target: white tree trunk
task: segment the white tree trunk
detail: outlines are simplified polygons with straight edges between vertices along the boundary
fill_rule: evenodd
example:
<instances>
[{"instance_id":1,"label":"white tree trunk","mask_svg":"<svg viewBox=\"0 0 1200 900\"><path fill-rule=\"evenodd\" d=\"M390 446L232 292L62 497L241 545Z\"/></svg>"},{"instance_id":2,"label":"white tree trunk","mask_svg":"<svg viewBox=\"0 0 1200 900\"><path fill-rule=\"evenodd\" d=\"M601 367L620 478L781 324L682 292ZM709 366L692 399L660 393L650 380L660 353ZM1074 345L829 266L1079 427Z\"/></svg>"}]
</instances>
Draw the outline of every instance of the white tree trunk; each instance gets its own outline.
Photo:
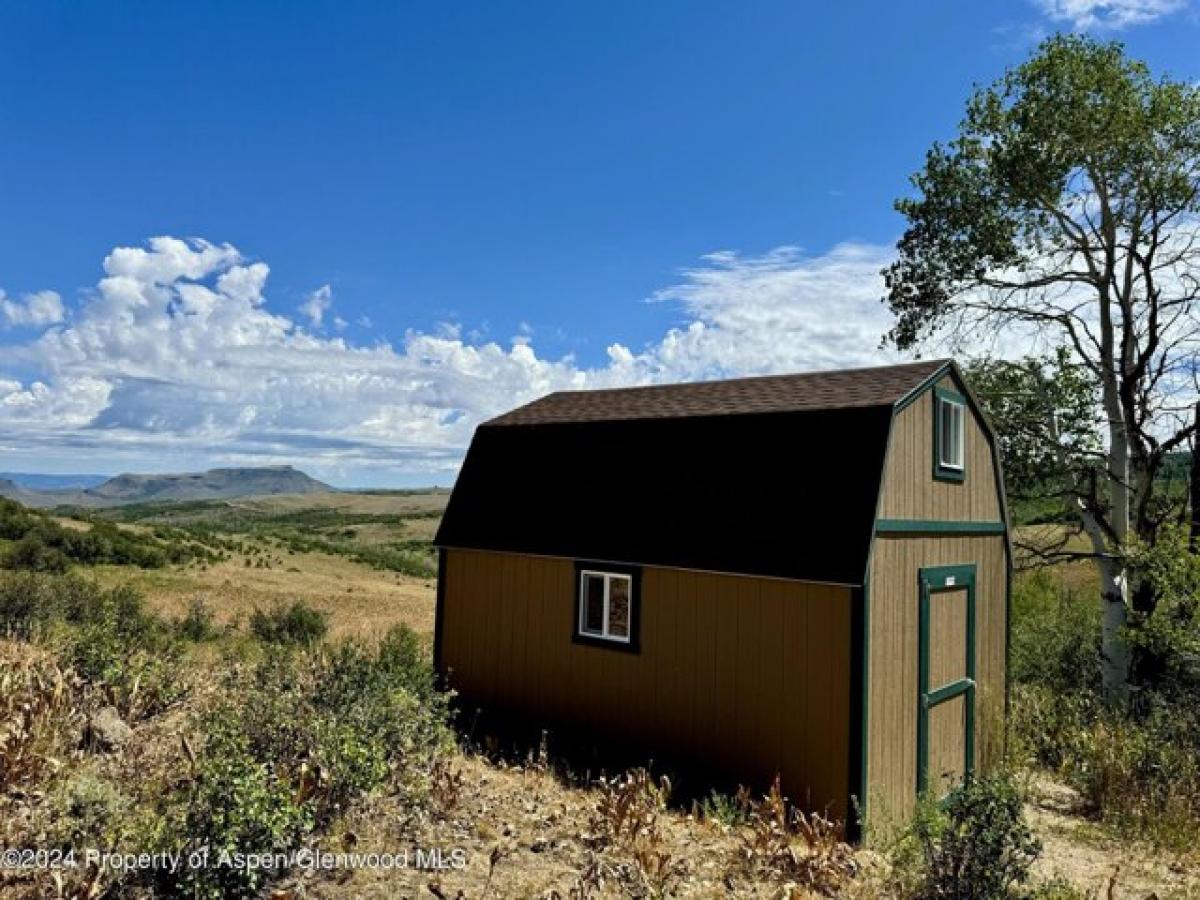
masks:
<instances>
[{"instance_id":1,"label":"white tree trunk","mask_svg":"<svg viewBox=\"0 0 1200 900\"><path fill-rule=\"evenodd\" d=\"M1131 498L1129 448L1128 437L1114 386L1106 386L1105 397L1110 426L1110 444L1108 456L1108 483L1111 508L1110 524L1117 544L1112 553L1100 560L1101 592L1101 622L1102 684L1105 698L1109 703L1122 704L1127 699L1130 668L1130 652L1124 631L1130 602L1130 585L1123 556L1131 522Z\"/></svg>"},{"instance_id":2,"label":"white tree trunk","mask_svg":"<svg viewBox=\"0 0 1200 900\"><path fill-rule=\"evenodd\" d=\"M1083 528L1091 543L1100 577L1102 678L1103 693L1108 702L1122 704L1127 699L1130 652L1124 633L1130 596L1130 591L1120 547L1112 548L1103 529L1092 512L1080 501L1078 511ZM1112 498L1114 527L1124 540L1130 524L1130 494L1128 482L1128 446L1123 428L1114 426L1110 431L1109 479ZM1061 442L1057 419L1052 412L1049 419L1050 431L1059 462L1065 469L1068 465L1067 452ZM1105 397L1115 402L1115 389Z\"/></svg>"},{"instance_id":3,"label":"white tree trunk","mask_svg":"<svg viewBox=\"0 0 1200 900\"><path fill-rule=\"evenodd\" d=\"M1102 656L1102 684L1104 696L1109 703L1122 704L1128 699L1129 687L1130 653L1124 632L1126 626L1129 595L1129 585L1123 562L1119 559L1107 558L1100 561L1102 618L1101 652Z\"/></svg>"}]
</instances>

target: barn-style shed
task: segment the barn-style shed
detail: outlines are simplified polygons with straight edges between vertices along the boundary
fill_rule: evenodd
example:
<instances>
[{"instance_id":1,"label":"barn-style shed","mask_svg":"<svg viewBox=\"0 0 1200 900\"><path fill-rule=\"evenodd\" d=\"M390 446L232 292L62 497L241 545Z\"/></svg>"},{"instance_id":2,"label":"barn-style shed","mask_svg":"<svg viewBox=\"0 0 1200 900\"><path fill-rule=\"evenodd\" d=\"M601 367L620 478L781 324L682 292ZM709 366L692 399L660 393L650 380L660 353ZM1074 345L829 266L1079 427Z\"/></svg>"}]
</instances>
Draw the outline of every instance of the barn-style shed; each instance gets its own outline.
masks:
<instances>
[{"instance_id":1,"label":"barn-style shed","mask_svg":"<svg viewBox=\"0 0 1200 900\"><path fill-rule=\"evenodd\" d=\"M874 368L623 389L553 393L478 427L436 538L440 551L435 662L470 706L558 729L584 730L596 739L694 761L761 788L778 774L789 797L858 826L855 811L903 817L923 788L941 791L967 770L986 768L1001 752L1005 703L1010 554L1003 487L994 436L953 361L935 361Z\"/></svg>"}]
</instances>

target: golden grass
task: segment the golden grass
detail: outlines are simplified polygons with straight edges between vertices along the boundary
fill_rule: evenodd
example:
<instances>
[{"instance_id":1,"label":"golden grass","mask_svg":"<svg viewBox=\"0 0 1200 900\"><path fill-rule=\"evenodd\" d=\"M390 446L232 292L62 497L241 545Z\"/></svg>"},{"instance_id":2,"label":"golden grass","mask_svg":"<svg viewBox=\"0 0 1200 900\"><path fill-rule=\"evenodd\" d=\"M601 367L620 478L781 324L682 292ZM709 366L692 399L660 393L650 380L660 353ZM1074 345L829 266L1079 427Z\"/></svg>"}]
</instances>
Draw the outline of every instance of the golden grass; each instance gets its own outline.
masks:
<instances>
[{"instance_id":1,"label":"golden grass","mask_svg":"<svg viewBox=\"0 0 1200 900\"><path fill-rule=\"evenodd\" d=\"M227 501L231 507L248 509L260 512L279 513L318 509L334 509L346 513L380 515L399 515L406 516L439 513L444 509L449 496L449 490L431 490L405 494L384 494L339 492L279 495L241 498Z\"/></svg>"},{"instance_id":2,"label":"golden grass","mask_svg":"<svg viewBox=\"0 0 1200 900\"><path fill-rule=\"evenodd\" d=\"M377 570L343 557L317 553L294 554L278 551L274 557L281 561L270 568L247 567L242 556L204 568L197 566L156 570L137 570L127 567L103 566L88 570L105 585L130 584L144 593L151 608L170 618L183 617L194 598L202 597L221 624L247 620L253 611L300 600L329 614L330 637L351 637L372 641L396 624L404 623L421 635L432 635L436 592L434 581Z\"/></svg>"},{"instance_id":3,"label":"golden grass","mask_svg":"<svg viewBox=\"0 0 1200 900\"><path fill-rule=\"evenodd\" d=\"M435 581L376 569L342 556L320 553L290 553L271 538L248 538L246 544L267 551L248 557L237 553L228 561L214 564L144 570L121 566L96 566L85 571L106 586L129 584L141 591L152 609L170 618L182 617L196 598L203 598L220 623L245 622L253 611L299 600L329 614L330 636L375 640L395 624L405 623L420 635L432 636L434 621ZM406 494L324 493L251 497L227 501L230 506L258 512L284 514L316 509L333 509L349 514L405 516L403 538L431 540L450 492L443 489ZM356 543L367 546L396 540L395 525L370 522L354 525ZM55 519L67 527L86 531L91 526L75 519ZM147 525L120 523L118 527L134 531L150 531ZM271 567L258 567L259 558L271 558Z\"/></svg>"},{"instance_id":4,"label":"golden grass","mask_svg":"<svg viewBox=\"0 0 1200 900\"><path fill-rule=\"evenodd\" d=\"M1091 552L1090 543L1084 534L1077 528L1051 524L1023 526L1015 530L1014 543L1039 546L1050 546L1061 540L1065 532L1069 537L1063 548L1075 552ZM1054 576L1064 587L1084 591L1099 591L1099 580L1094 561L1090 559L1080 559L1057 563L1051 570ZM1036 556L1018 546L1015 549L1015 564L1019 576L1037 563Z\"/></svg>"}]
</instances>

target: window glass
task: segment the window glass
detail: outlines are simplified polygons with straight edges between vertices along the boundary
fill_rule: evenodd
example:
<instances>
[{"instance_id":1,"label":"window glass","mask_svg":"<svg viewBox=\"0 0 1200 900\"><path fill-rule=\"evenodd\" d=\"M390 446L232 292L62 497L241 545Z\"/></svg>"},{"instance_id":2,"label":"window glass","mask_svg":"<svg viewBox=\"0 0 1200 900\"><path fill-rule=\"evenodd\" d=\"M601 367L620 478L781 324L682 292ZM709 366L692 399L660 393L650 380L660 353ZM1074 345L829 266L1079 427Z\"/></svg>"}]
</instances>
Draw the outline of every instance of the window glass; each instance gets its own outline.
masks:
<instances>
[{"instance_id":1,"label":"window glass","mask_svg":"<svg viewBox=\"0 0 1200 900\"><path fill-rule=\"evenodd\" d=\"M943 398L939 403L939 464L958 469L963 468L963 405Z\"/></svg>"},{"instance_id":2,"label":"window glass","mask_svg":"<svg viewBox=\"0 0 1200 900\"><path fill-rule=\"evenodd\" d=\"M634 640L634 577L627 573L583 570L580 574L576 630L578 634L624 644L631 644Z\"/></svg>"},{"instance_id":3,"label":"window glass","mask_svg":"<svg viewBox=\"0 0 1200 900\"><path fill-rule=\"evenodd\" d=\"M950 411L950 404L943 400L939 405L940 413L939 444L939 458L940 462L944 464L948 462L950 457L950 429L949 425Z\"/></svg>"},{"instance_id":4,"label":"window glass","mask_svg":"<svg viewBox=\"0 0 1200 900\"><path fill-rule=\"evenodd\" d=\"M614 576L609 579L609 608L608 631L612 636L625 638L629 636L630 602L630 578Z\"/></svg>"},{"instance_id":5,"label":"window glass","mask_svg":"<svg viewBox=\"0 0 1200 900\"><path fill-rule=\"evenodd\" d=\"M603 634L604 618L604 597L605 581L603 576L589 574L584 576L585 581L584 585L583 612L582 630L589 633L598 634Z\"/></svg>"}]
</instances>

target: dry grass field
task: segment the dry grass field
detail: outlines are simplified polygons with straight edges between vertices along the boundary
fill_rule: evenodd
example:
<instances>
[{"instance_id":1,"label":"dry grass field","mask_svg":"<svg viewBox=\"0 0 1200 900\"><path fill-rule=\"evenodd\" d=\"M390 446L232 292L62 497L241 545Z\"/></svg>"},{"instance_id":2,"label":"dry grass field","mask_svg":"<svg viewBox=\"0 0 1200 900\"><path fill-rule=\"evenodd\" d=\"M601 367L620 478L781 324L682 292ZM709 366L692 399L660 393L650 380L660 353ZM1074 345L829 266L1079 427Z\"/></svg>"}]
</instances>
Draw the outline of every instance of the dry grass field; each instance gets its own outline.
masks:
<instances>
[{"instance_id":1,"label":"dry grass field","mask_svg":"<svg viewBox=\"0 0 1200 900\"><path fill-rule=\"evenodd\" d=\"M643 807L642 838L604 838L616 806L612 792L594 782L598 773L582 772L555 758L552 733L546 756L512 759L485 752L469 734L430 777L431 805L415 817L407 799L387 792L369 795L313 841L322 850L413 854L431 848L463 851L463 868L294 872L279 881L274 897L382 898L387 897L481 898L688 897L818 897L793 885L795 871L773 856L771 826L701 814L699 807ZM429 541L447 494L432 494L339 494L260 498L146 512L119 527L148 533L158 526L205 522L232 547L222 560L146 569L123 566L93 566L85 572L107 586L133 584L156 613L177 621L198 598L214 613L217 623L244 632L251 613L298 601L327 613L330 639L353 638L372 645L394 624L408 625L428 644L433 631L435 579L382 568L353 557L355 548ZM1073 791L1041 774L1033 782L1027 814L1045 848L1035 870L1040 879L1065 878L1074 891L1048 896L1145 899L1200 897L1200 859L1194 854L1168 854L1116 839L1092 823ZM180 706L134 724L135 737L120 754L77 753L67 765L115 784L138 785L150 777L168 783L188 770L187 752L205 739L196 715L219 692L220 667L231 664L212 646L196 646L189 663L193 690ZM848 897L900 897L901 891L886 854L877 850L859 850L851 861L857 876L841 884L835 894ZM0 896L53 896L58 889L47 878L0 876ZM337 552L295 549L294 530L304 531L312 531L337 538ZM0 640L0 660L14 665L30 651ZM1086 564L1070 566L1063 576L1085 587L1092 577ZM76 520L62 519L66 527L87 528Z\"/></svg>"},{"instance_id":2,"label":"dry grass field","mask_svg":"<svg viewBox=\"0 0 1200 900\"><path fill-rule=\"evenodd\" d=\"M432 636L435 579L379 569L342 554L294 549L266 528L245 538L245 552L234 551L226 561L141 571L124 566L99 566L89 570L106 585L131 584L144 593L153 608L171 619L183 616L194 599L204 600L221 625L242 623L255 611L300 601L327 613L332 638L350 637L370 641L395 624L406 624L422 636ZM161 520L176 526L211 517L219 533L224 515L246 513L269 523L276 518L290 522L297 516L334 512L354 521L352 547L376 548L399 536L409 541L430 542L449 494L444 491L413 492L304 494L241 499L209 504L200 512L190 504L167 507L139 522L120 522L120 528L145 531ZM59 520L70 527L87 527L69 518Z\"/></svg>"},{"instance_id":3,"label":"dry grass field","mask_svg":"<svg viewBox=\"0 0 1200 900\"><path fill-rule=\"evenodd\" d=\"M432 635L435 581L395 573L382 572L340 556L318 553L289 554L281 551L279 564L271 568L246 567L244 555L203 568L132 571L126 567L95 567L94 576L107 585L130 584L146 595L151 607L169 618L183 617L192 601L201 598L213 611L219 624L243 624L255 610L264 610L299 600L328 614L330 636L373 640L401 622L423 635Z\"/></svg>"}]
</instances>

